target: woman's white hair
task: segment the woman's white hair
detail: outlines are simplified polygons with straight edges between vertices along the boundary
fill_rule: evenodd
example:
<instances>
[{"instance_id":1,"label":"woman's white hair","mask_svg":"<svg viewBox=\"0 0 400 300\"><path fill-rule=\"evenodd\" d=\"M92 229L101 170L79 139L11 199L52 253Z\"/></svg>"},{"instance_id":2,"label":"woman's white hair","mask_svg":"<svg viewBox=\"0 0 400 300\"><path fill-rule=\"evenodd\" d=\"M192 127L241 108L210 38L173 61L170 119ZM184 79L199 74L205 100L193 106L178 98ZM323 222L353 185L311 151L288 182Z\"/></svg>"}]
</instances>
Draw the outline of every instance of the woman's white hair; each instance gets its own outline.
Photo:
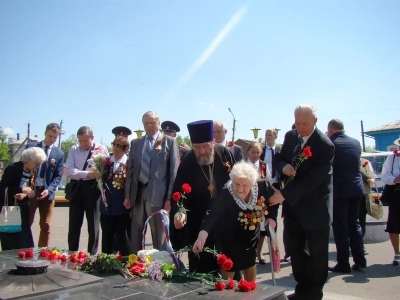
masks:
<instances>
[{"instance_id":1,"label":"woman's white hair","mask_svg":"<svg viewBox=\"0 0 400 300\"><path fill-rule=\"evenodd\" d=\"M31 160L32 161L36 162L41 164L46 161L47 157L43 149L39 147L32 147L27 149L26 149L22 152L21 161L25 163Z\"/></svg>"},{"instance_id":2,"label":"woman's white hair","mask_svg":"<svg viewBox=\"0 0 400 300\"><path fill-rule=\"evenodd\" d=\"M234 165L230 173L230 179L232 180L236 178L246 178L250 181L251 185L255 184L259 175L257 171L251 164L245 161L240 161Z\"/></svg>"},{"instance_id":3,"label":"woman's white hair","mask_svg":"<svg viewBox=\"0 0 400 300\"><path fill-rule=\"evenodd\" d=\"M300 104L302 105L298 105L295 109L294 114L295 115L298 113L311 113L315 118L316 116L316 108L314 106L306 104Z\"/></svg>"}]
</instances>

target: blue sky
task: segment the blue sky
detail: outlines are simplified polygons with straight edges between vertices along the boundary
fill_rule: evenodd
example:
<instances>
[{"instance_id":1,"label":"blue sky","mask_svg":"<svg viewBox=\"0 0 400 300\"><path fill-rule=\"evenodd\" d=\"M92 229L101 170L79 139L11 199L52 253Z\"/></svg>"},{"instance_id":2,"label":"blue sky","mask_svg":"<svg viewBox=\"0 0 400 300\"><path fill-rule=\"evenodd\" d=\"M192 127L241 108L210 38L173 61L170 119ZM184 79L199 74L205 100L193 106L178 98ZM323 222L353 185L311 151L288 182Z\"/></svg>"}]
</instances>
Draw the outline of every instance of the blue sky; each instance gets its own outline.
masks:
<instances>
[{"instance_id":1,"label":"blue sky","mask_svg":"<svg viewBox=\"0 0 400 300\"><path fill-rule=\"evenodd\" d=\"M75 133L80 126L87 125L93 128L96 140L108 145L114 139L110 129L118 125L125 125L133 130L142 129L141 115L150 109L158 113L161 120L172 120L180 126L182 135L187 135L186 123L202 119L224 120L228 125L228 136L232 134L232 117L228 110L229 106L237 119L236 138L252 139L251 128L279 127L281 142L285 131L289 130L293 122L293 109L299 103L315 104L319 116L318 127L325 131L327 122L332 118L343 119L348 134L360 139L360 119L366 129L400 119L400 0L271 1L205 0L47 1L20 1L2 0L0 4L0 96L2 108L0 127L11 128L25 137L28 120L31 125L31 133L42 136L46 123L63 120L66 136Z\"/></svg>"}]
</instances>

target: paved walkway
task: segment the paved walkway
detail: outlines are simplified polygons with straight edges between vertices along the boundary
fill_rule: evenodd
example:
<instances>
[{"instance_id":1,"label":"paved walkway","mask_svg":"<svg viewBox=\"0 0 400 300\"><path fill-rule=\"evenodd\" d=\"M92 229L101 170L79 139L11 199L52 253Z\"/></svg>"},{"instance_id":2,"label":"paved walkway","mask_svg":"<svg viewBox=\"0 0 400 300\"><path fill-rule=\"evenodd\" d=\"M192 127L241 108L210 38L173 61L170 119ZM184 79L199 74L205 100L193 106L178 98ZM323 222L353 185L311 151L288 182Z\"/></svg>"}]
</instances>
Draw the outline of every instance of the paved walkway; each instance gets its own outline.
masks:
<instances>
[{"instance_id":1,"label":"paved walkway","mask_svg":"<svg viewBox=\"0 0 400 300\"><path fill-rule=\"evenodd\" d=\"M392 266L393 252L389 241L386 242L366 245L368 268L363 271L340 275L341 274L330 273L328 281L324 289L325 295L324 299L329 300L353 300L368 299L372 300L376 299L395 300L399 299L400 289L399 281L400 277L400 267ZM53 234L51 240L53 246L63 249L67 249L68 217L68 207L56 207L53 219ZM295 282L291 274L291 268L290 263L281 262L281 272L276 275L276 281L279 286L286 287L289 292L294 290ZM257 265L258 272L257 281L268 284L272 284L272 279L270 271L269 256L265 255L268 265ZM80 249L85 249L87 246L87 229L85 221L82 230ZM329 246L330 252L330 266L334 265L336 256L335 249L335 245L332 241ZM278 225L278 232L282 255L283 258L282 230L283 226L281 218ZM34 238L37 243L39 230L37 218L33 226ZM151 238L148 234L146 243L151 244ZM267 245L263 248L267 253Z\"/></svg>"}]
</instances>

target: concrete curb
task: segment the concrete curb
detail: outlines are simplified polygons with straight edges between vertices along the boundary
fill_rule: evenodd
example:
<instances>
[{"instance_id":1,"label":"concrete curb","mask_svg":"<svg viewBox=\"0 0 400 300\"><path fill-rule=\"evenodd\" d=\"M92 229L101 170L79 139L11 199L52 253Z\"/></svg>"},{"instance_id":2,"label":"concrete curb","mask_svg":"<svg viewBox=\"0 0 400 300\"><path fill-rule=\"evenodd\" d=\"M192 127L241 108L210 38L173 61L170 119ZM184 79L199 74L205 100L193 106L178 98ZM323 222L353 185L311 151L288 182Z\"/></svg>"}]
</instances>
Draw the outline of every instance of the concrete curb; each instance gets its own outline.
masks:
<instances>
[{"instance_id":1,"label":"concrete curb","mask_svg":"<svg viewBox=\"0 0 400 300\"><path fill-rule=\"evenodd\" d=\"M375 300L373 299L369 299L364 297L362 298L350 296L343 295L339 294L335 294L326 292L324 292L324 296L323 300ZM285 290L285 294L288 295L294 293L294 288L292 287L288 287L280 286Z\"/></svg>"}]
</instances>

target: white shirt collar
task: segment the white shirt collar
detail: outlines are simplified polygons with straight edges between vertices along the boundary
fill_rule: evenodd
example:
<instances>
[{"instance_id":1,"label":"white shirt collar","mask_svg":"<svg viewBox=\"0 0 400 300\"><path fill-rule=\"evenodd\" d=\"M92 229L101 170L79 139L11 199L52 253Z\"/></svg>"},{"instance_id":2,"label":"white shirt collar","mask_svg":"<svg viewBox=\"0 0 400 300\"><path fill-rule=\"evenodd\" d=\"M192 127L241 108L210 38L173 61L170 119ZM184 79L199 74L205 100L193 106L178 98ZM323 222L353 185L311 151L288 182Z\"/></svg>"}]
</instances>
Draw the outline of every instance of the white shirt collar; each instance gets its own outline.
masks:
<instances>
[{"instance_id":1,"label":"white shirt collar","mask_svg":"<svg viewBox=\"0 0 400 300\"><path fill-rule=\"evenodd\" d=\"M302 136L303 141L302 145L306 145L305 144L308 140L310 137L314 132L316 128L314 125L314 128L310 135L306 136ZM298 136L300 136L299 134Z\"/></svg>"}]
</instances>

